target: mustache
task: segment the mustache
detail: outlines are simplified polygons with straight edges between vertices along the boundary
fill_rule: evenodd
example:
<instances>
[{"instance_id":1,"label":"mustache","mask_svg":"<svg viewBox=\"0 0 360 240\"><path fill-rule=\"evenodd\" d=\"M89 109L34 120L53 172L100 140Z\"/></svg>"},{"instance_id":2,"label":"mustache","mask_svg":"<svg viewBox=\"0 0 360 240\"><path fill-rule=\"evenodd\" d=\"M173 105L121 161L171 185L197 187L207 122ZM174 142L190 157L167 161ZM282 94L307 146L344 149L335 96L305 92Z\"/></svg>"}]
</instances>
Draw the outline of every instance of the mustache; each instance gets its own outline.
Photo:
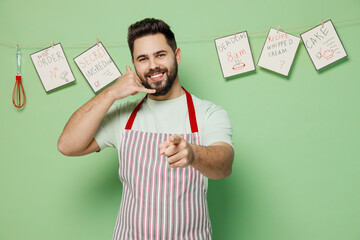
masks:
<instances>
[{"instance_id":1,"label":"mustache","mask_svg":"<svg viewBox=\"0 0 360 240\"><path fill-rule=\"evenodd\" d=\"M163 68L157 67L159 68L156 68L152 70L151 70L145 74L145 77L149 77L147 76L151 75L155 73L162 72L167 72L167 68Z\"/></svg>"}]
</instances>

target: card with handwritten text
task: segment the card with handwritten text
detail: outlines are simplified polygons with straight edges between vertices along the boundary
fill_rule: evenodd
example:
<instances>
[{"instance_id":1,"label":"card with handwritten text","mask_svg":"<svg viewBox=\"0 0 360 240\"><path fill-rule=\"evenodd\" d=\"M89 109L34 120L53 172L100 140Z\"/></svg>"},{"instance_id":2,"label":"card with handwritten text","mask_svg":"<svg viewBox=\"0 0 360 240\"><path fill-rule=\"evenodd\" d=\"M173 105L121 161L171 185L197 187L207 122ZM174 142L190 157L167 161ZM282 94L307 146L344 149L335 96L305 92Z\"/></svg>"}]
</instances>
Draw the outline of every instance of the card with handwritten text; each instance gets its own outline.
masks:
<instances>
[{"instance_id":1,"label":"card with handwritten text","mask_svg":"<svg viewBox=\"0 0 360 240\"><path fill-rule=\"evenodd\" d=\"M343 58L347 57L347 54L341 41L333 24L331 20L329 20L305 32L300 35L302 40L309 55L316 69L319 70Z\"/></svg>"},{"instance_id":2,"label":"card with handwritten text","mask_svg":"<svg viewBox=\"0 0 360 240\"><path fill-rule=\"evenodd\" d=\"M271 28L267 36L257 65L264 68L278 73L283 75L288 76L291 67L298 48L300 42L300 38L281 31Z\"/></svg>"},{"instance_id":3,"label":"card with handwritten text","mask_svg":"<svg viewBox=\"0 0 360 240\"><path fill-rule=\"evenodd\" d=\"M223 37L221 38L215 39L215 43L219 60L224 78L225 78L241 74L255 70L255 66L249 42L248 35L246 31L242 32Z\"/></svg>"},{"instance_id":4,"label":"card with handwritten text","mask_svg":"<svg viewBox=\"0 0 360 240\"><path fill-rule=\"evenodd\" d=\"M40 79L44 87L46 92L48 92L55 89L75 81L75 78L72 72L62 47L60 43L59 43L42 50L41 50L30 55L32 61L34 65Z\"/></svg>"},{"instance_id":5,"label":"card with handwritten text","mask_svg":"<svg viewBox=\"0 0 360 240\"><path fill-rule=\"evenodd\" d=\"M73 59L87 81L95 93L101 90L114 81L122 75L120 71L103 45L100 41L99 44L96 44L78 56Z\"/></svg>"}]
</instances>

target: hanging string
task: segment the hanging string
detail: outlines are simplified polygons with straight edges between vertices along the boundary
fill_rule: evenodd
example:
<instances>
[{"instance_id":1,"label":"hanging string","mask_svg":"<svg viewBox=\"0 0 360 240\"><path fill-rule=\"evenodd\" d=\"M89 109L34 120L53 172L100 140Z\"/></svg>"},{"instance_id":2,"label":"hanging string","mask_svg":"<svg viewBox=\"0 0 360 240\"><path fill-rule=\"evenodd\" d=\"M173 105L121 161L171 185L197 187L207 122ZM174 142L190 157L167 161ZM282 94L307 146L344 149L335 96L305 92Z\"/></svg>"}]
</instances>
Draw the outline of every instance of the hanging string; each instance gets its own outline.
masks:
<instances>
[{"instance_id":1,"label":"hanging string","mask_svg":"<svg viewBox=\"0 0 360 240\"><path fill-rule=\"evenodd\" d=\"M215 36L205 36L193 37L177 38L177 41L188 40L212 39L223 37L223 35L217 35ZM93 43L79 43L77 44L63 44L64 47L89 46L91 46L95 44ZM40 44L18 44L20 46L25 47L47 47L50 45ZM281 29L284 31L288 31L302 29L314 27L314 25L310 25L312 26L305 26L299 27L287 28ZM337 21L333 24L338 24L348 22L353 22L360 21L360 18L353 18L355 19L350 19L341 21ZM6 41L0 39L0 43L10 46L16 46L17 44L15 43L10 42ZM123 45L127 44L127 42L107 42L106 45ZM260 32L253 32L247 33L250 35L265 34L269 32L267 31L262 31Z\"/></svg>"}]
</instances>

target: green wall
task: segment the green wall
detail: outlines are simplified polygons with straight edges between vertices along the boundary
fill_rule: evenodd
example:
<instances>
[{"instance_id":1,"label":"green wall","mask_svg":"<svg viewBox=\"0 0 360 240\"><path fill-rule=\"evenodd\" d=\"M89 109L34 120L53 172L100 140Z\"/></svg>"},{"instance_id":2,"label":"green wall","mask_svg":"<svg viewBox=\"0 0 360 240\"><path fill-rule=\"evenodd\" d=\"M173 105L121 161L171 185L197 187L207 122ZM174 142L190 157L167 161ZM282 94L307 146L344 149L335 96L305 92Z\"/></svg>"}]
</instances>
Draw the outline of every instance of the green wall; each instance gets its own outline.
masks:
<instances>
[{"instance_id":1,"label":"green wall","mask_svg":"<svg viewBox=\"0 0 360 240\"><path fill-rule=\"evenodd\" d=\"M360 0L297 1L281 0L248 1L236 0L168 1L164 0L110 1L90 2L82 0L76 1L20 1L0 0L0 40L26 45L49 45L51 40L62 43L77 82L48 94L44 90L28 55L45 47L22 47L23 59L22 75L27 98L26 108L19 111L12 104L11 98L15 79L15 47L0 42L0 108L1 112L0 137L1 154L0 161L0 240L110 239L121 198L121 185L117 177L117 155L115 149L107 149L97 154L73 158L62 156L57 150L57 140L65 124L72 113L95 94L82 76L72 59L96 42L97 36L103 42L121 71L125 73L125 65L131 64L126 38L127 27L132 23L146 17L163 18L174 30L183 55L179 71L182 84L194 94L222 106L228 111L233 125L236 156L231 177L220 181L210 181L208 198L214 239L275 240L360 240L360 155L359 151L360 121L359 102L360 76L360 35ZM309 26L301 29L289 30L291 34L298 35L321 22L321 18L332 19L348 54L348 58L317 73L301 42L290 76L286 77L259 68L253 73L228 79L222 77L213 39L236 31L267 32L270 27L293 28ZM248 35L256 64L267 33ZM87 42L89 46L68 46ZM112 42L123 42L115 45L105 45ZM356 18L356 21L336 23Z\"/></svg>"}]
</instances>

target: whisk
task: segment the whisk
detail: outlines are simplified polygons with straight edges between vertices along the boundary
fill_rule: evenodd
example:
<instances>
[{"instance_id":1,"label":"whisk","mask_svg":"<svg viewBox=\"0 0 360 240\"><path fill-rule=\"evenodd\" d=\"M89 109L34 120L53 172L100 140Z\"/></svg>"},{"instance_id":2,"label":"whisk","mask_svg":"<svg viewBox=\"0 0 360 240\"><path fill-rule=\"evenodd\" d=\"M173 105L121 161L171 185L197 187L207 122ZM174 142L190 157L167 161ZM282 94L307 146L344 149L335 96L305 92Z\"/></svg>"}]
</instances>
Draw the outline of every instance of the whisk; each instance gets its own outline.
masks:
<instances>
[{"instance_id":1,"label":"whisk","mask_svg":"<svg viewBox=\"0 0 360 240\"><path fill-rule=\"evenodd\" d=\"M15 86L14 85L13 93L12 97L13 103L15 107L20 109L20 108L24 107L24 106L26 102L26 97L25 93L21 79L21 54L19 46L17 45L16 55L17 65L17 70Z\"/></svg>"}]
</instances>

